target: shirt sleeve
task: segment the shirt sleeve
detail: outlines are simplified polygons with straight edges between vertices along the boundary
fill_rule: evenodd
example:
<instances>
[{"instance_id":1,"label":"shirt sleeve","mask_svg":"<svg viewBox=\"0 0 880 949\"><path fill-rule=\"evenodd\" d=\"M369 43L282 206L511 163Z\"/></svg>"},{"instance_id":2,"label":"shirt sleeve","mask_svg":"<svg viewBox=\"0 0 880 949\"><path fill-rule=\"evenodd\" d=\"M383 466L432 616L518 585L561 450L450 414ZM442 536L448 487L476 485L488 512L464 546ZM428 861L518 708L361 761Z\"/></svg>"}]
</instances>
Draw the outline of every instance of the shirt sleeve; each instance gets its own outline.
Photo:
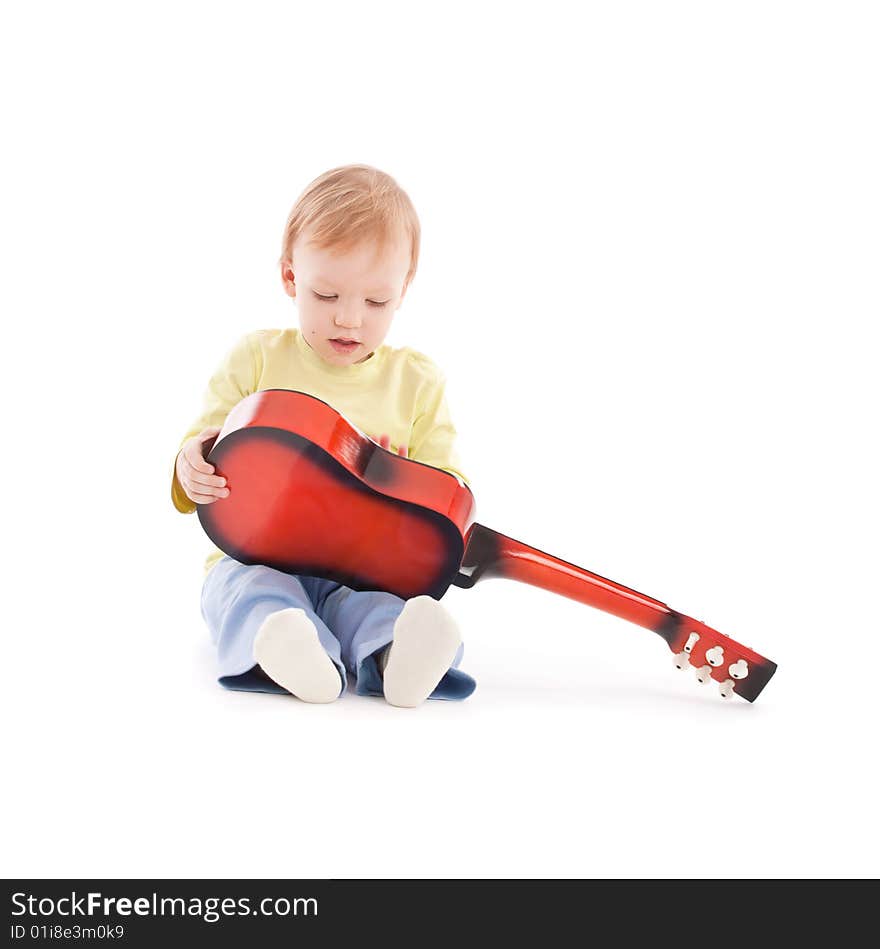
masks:
<instances>
[{"instance_id":1,"label":"shirt sleeve","mask_svg":"<svg viewBox=\"0 0 880 949\"><path fill-rule=\"evenodd\" d=\"M181 440L171 468L171 497L175 508L182 513L193 513L197 505L187 497L176 475L176 463L180 450L188 439L209 427L222 427L228 413L243 398L257 390L259 375L259 355L251 335L241 338L226 355L210 379L204 395L201 414L189 427Z\"/></svg>"},{"instance_id":2,"label":"shirt sleeve","mask_svg":"<svg viewBox=\"0 0 880 949\"><path fill-rule=\"evenodd\" d=\"M414 460L439 468L457 476L467 484L467 478L461 470L460 463L455 444L457 433L451 419L445 394L446 386L445 378L439 376L426 390L420 404L420 410L413 425L409 455Z\"/></svg>"}]
</instances>

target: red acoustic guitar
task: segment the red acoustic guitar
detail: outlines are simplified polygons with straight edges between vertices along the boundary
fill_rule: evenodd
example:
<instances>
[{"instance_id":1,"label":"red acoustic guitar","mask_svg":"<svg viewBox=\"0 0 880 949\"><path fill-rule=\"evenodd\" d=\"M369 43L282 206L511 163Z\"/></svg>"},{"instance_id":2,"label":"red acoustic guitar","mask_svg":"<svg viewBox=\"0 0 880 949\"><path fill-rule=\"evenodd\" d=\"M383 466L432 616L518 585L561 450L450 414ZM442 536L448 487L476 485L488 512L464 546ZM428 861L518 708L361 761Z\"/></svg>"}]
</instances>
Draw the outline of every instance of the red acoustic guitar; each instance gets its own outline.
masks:
<instances>
[{"instance_id":1,"label":"red acoustic guitar","mask_svg":"<svg viewBox=\"0 0 880 949\"><path fill-rule=\"evenodd\" d=\"M204 531L221 550L242 563L266 565L288 573L326 577L358 590L385 590L406 599L425 593L439 600L451 584L468 589L485 578L502 577L538 586L602 610L658 633L672 650L677 668L694 667L698 682L717 681L723 698L735 693L753 702L774 673L777 665L701 622L675 611L659 601L473 522L476 509L471 491L455 475L384 450L325 402L296 390L268 389L247 396L230 412L207 457L229 486L229 497L197 508Z\"/></svg>"}]
</instances>

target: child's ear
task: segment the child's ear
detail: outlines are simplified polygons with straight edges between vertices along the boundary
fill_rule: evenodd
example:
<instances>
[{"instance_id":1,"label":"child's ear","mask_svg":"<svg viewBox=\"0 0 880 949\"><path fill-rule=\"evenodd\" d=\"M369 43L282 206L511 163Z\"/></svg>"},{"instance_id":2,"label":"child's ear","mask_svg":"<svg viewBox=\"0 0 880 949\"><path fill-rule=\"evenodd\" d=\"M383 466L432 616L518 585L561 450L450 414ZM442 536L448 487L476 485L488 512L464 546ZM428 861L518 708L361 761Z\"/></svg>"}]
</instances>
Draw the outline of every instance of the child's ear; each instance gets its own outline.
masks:
<instances>
[{"instance_id":1,"label":"child's ear","mask_svg":"<svg viewBox=\"0 0 880 949\"><path fill-rule=\"evenodd\" d=\"M296 295L296 290L295 279L291 261L286 259L281 261L281 277L283 285L285 291L290 297L295 299Z\"/></svg>"}]
</instances>

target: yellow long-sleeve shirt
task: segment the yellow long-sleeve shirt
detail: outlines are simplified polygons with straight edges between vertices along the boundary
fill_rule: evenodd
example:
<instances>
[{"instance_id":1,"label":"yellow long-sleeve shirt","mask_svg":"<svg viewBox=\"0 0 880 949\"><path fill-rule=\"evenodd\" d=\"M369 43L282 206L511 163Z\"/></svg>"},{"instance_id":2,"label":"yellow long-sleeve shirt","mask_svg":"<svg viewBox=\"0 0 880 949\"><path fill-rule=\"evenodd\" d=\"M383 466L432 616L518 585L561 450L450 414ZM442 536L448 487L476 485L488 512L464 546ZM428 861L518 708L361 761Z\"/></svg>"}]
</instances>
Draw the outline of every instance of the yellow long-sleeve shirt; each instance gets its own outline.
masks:
<instances>
[{"instance_id":1,"label":"yellow long-sleeve shirt","mask_svg":"<svg viewBox=\"0 0 880 949\"><path fill-rule=\"evenodd\" d=\"M445 396L445 376L429 357L408 347L393 348L382 344L366 361L348 366L334 366L324 361L307 343L298 329L270 329L254 331L241 338L226 356L209 381L201 414L189 427L180 442L178 453L186 440L208 427L222 426L229 411L244 397L259 390L282 388L301 390L328 403L376 442L383 433L390 436L392 452L406 444L409 458L453 473L464 481L455 447L456 431L451 420ZM171 473L171 495L175 508L183 513L193 513L197 506L186 495L176 477L176 454ZM224 554L214 545L205 563L205 574Z\"/></svg>"}]
</instances>

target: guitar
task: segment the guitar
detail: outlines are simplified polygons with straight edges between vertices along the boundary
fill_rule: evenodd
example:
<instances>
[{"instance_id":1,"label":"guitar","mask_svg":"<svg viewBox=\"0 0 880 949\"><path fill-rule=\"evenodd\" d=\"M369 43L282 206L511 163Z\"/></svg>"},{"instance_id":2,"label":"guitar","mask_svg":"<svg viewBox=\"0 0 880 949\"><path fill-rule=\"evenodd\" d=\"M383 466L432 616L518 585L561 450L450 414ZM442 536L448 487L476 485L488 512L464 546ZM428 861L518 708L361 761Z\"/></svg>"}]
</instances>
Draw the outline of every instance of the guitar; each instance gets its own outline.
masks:
<instances>
[{"instance_id":1,"label":"guitar","mask_svg":"<svg viewBox=\"0 0 880 949\"><path fill-rule=\"evenodd\" d=\"M670 646L677 669L694 669L698 683L716 682L722 697L739 696L753 703L774 673L776 664L700 621L669 608L664 603L476 523L474 498L469 488L453 474L395 454L379 446L327 403L297 390L267 389L248 395L231 410L206 457L229 486L229 497L197 508L199 520L210 539L229 556L245 564L263 564L288 573L329 578L357 590L384 590L406 599L425 593L439 600L451 584L468 590L483 578L505 578L537 586L604 611L657 633Z\"/></svg>"}]
</instances>

